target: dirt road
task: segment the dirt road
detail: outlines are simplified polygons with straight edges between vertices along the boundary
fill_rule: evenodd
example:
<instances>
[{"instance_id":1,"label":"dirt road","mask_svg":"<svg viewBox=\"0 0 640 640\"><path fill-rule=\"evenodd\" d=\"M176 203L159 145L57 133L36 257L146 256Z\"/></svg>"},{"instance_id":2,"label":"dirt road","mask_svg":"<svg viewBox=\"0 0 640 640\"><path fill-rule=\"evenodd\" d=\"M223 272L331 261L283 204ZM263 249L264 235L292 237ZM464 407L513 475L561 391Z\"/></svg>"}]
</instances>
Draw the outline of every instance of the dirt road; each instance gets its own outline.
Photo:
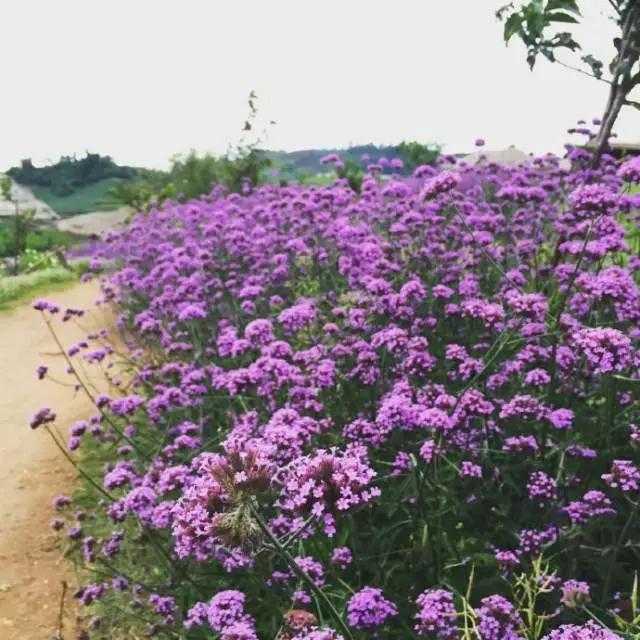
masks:
<instances>
[{"instance_id":1,"label":"dirt road","mask_svg":"<svg viewBox=\"0 0 640 640\"><path fill-rule=\"evenodd\" d=\"M75 473L44 430L32 431L28 425L30 418L39 408L49 406L58 416L57 423L65 441L69 423L94 414L86 397L74 392L73 387L61 386L48 379L38 381L35 369L41 364L48 366L52 375L61 380L69 380L65 363L39 314L26 304L14 310L0 313L0 639L5 640L49 640L57 630L63 579L68 581L72 593L76 584L69 565L63 556L49 525L54 513L51 506L52 496L72 490ZM75 343L88 332L112 324L108 312L93 306L100 292L97 283L75 285L50 297L61 306L85 309L88 313L80 320L81 328L72 322L55 323L64 346ZM74 609L69 592L65 608L65 640L72 637Z\"/></svg>"}]
</instances>

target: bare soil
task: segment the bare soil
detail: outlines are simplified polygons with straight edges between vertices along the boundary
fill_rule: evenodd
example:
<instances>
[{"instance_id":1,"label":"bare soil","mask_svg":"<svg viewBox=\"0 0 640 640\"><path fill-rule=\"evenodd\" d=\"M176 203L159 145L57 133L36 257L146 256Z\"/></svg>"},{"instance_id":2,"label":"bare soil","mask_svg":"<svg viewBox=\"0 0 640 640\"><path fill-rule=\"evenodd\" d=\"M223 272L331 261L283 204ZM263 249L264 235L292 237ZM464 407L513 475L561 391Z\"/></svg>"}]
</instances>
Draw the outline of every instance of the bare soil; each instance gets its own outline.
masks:
<instances>
[{"instance_id":1,"label":"bare soil","mask_svg":"<svg viewBox=\"0 0 640 640\"><path fill-rule=\"evenodd\" d=\"M99 235L105 232L123 227L132 214L134 209L127 207L122 207L111 211L98 211L70 216L59 220L55 225L59 230L87 236Z\"/></svg>"},{"instance_id":2,"label":"bare soil","mask_svg":"<svg viewBox=\"0 0 640 640\"><path fill-rule=\"evenodd\" d=\"M67 382L73 381L66 371L66 364L40 315L27 304L0 314L0 639L5 640L49 640L60 632L59 616L64 580L69 586L62 609L63 633L64 640L74 639L76 609L71 596L77 585L71 566L63 557L57 534L49 528L54 512L51 503L54 495L71 492L77 475L42 428L33 432L29 427L29 419L40 407L49 406L58 416L55 425L66 443L68 426L75 420L86 418L95 413L88 399L71 386L62 386L47 378L41 381L37 380L36 369L40 363L48 366L53 378ZM85 309L87 313L79 322L55 323L57 333L66 348L90 332L113 324L109 311L93 304L99 297L98 283L75 285L50 297L61 306Z\"/></svg>"}]
</instances>

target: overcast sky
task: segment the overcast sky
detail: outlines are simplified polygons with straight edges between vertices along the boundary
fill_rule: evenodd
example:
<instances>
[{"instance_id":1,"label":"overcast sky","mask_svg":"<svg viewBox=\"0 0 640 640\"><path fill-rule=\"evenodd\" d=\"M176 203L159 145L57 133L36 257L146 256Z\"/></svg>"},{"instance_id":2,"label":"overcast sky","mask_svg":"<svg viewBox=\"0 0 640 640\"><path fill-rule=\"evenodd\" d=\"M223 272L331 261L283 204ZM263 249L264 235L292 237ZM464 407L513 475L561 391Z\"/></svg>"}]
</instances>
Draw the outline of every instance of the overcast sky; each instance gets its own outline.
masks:
<instances>
[{"instance_id":1,"label":"overcast sky","mask_svg":"<svg viewBox=\"0 0 640 640\"><path fill-rule=\"evenodd\" d=\"M579 119L600 116L606 97L606 85L544 61L530 73L518 42L505 48L494 12L503 0L2 0L0 36L0 170L28 156L39 163L86 150L112 155L119 163L162 167L173 154L191 149L221 151L236 140L247 112L246 99L252 88L259 94L261 117L278 121L269 131L268 147L287 150L366 143L394 143L407 139L442 143L449 152L468 150L477 136L486 137L488 148L504 148L512 143L529 152L560 151L567 138L565 131ZM608 3L604 0L589 0L581 35L590 50L610 56L610 28L603 13ZM640 140L639 113L630 112L617 127L621 138Z\"/></svg>"}]
</instances>

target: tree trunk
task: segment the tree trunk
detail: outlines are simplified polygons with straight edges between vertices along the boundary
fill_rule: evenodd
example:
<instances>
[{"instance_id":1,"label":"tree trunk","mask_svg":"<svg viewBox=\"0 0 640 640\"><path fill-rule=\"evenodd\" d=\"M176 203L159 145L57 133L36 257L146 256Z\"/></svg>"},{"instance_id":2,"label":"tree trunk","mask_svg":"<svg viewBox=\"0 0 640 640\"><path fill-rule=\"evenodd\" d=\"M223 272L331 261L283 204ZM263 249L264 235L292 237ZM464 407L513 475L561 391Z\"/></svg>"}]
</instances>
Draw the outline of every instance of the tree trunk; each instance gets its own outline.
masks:
<instances>
[{"instance_id":1,"label":"tree trunk","mask_svg":"<svg viewBox=\"0 0 640 640\"><path fill-rule=\"evenodd\" d=\"M600 130L595 140L595 152L592 165L597 166L600 162L602 156L608 146L610 137L615 123L625 102L627 92L624 85L612 85L610 97L602 122Z\"/></svg>"},{"instance_id":2,"label":"tree trunk","mask_svg":"<svg viewBox=\"0 0 640 640\"><path fill-rule=\"evenodd\" d=\"M604 113L600 130L595 139L595 151L593 161L593 167L598 165L607 146L615 123L626 100L629 93L637 84L636 78L631 77L630 68L635 60L629 57L632 41L635 37L637 31L640 27L640 14L638 10L638 4L634 1L624 20L622 27L622 34L619 51L612 80L607 106Z\"/></svg>"}]
</instances>

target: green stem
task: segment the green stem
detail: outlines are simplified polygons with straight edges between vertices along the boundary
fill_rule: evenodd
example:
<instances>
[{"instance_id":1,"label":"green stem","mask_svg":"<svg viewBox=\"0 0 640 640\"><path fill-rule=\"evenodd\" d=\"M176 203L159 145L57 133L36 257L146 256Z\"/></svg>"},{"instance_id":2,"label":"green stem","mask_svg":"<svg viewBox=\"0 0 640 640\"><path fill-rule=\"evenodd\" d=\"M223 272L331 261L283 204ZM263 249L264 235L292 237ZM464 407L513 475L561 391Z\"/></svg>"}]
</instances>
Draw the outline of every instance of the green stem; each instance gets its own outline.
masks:
<instances>
[{"instance_id":1,"label":"green stem","mask_svg":"<svg viewBox=\"0 0 640 640\"><path fill-rule=\"evenodd\" d=\"M89 474L85 472L69 454L64 447L58 440L48 425L46 425L45 428L58 448L64 456L70 463L87 482L111 501L115 501L115 498L112 496L98 484L93 479Z\"/></svg>"},{"instance_id":2,"label":"green stem","mask_svg":"<svg viewBox=\"0 0 640 640\"><path fill-rule=\"evenodd\" d=\"M606 606L607 596L610 588L614 566L620 549L638 511L640 503L634 505L620 534L613 549L613 554L611 560L608 564L608 568L603 587L601 601L601 605L603 608Z\"/></svg>"},{"instance_id":3,"label":"green stem","mask_svg":"<svg viewBox=\"0 0 640 640\"><path fill-rule=\"evenodd\" d=\"M308 574L302 569L298 565L295 560L270 529L253 504L249 504L249 508L259 527L294 572L328 608L344 635L351 640L354 640L352 633L333 604L323 591L316 585Z\"/></svg>"},{"instance_id":4,"label":"green stem","mask_svg":"<svg viewBox=\"0 0 640 640\"><path fill-rule=\"evenodd\" d=\"M71 360L53 328L49 319L42 313L46 325L55 342L66 361L69 368L73 373L80 386L92 404L97 408L101 415L120 437L124 439L144 460L148 460L148 456L142 451L136 445L123 431L119 429L105 412L97 404L95 399L82 378L76 371L76 368Z\"/></svg>"}]
</instances>

